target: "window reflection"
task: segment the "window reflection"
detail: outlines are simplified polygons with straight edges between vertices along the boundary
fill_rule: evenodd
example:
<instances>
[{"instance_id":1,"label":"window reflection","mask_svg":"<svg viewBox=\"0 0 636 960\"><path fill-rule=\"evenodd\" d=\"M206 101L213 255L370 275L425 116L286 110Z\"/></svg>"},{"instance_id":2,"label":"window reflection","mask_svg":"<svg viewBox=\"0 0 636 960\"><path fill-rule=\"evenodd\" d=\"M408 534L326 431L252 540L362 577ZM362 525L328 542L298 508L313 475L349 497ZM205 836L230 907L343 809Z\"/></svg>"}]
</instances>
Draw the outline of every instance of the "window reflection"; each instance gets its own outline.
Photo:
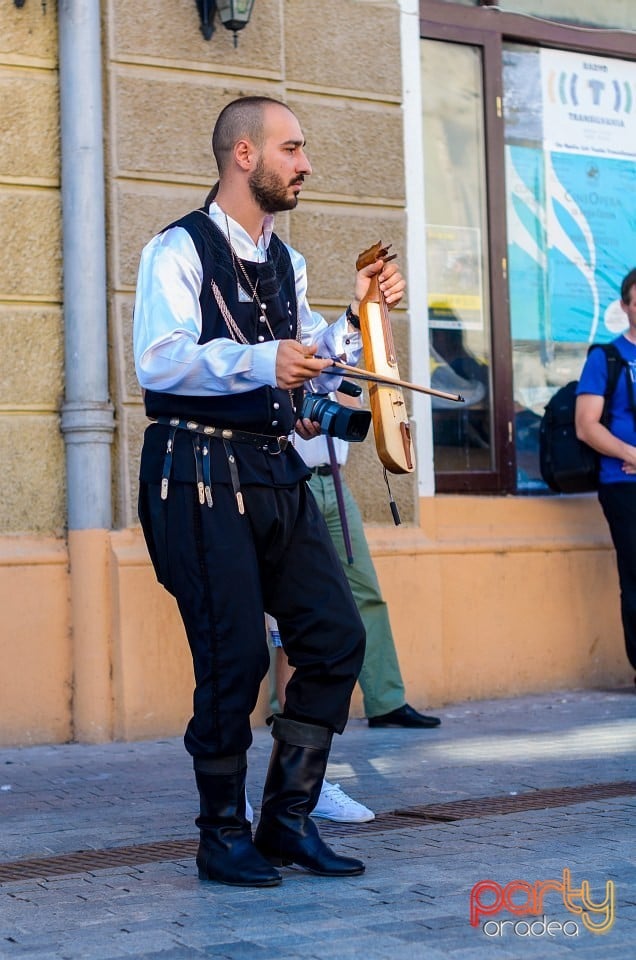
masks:
<instances>
[{"instance_id":1,"label":"window reflection","mask_svg":"<svg viewBox=\"0 0 636 960\"><path fill-rule=\"evenodd\" d=\"M482 56L480 48L433 40L423 40L421 50L423 106L423 138L427 232L427 270L431 381L433 388L464 395L464 405L434 398L432 402L435 473L471 472L493 470L490 305L489 301L484 126L482 87Z\"/></svg>"},{"instance_id":2,"label":"window reflection","mask_svg":"<svg viewBox=\"0 0 636 960\"><path fill-rule=\"evenodd\" d=\"M632 115L632 91L636 85L636 64L615 58L507 43L503 61L509 302L513 358L513 389L519 490L545 489L539 470L539 424L546 403L559 386L578 378L590 343L609 341L621 331L625 321L617 309L618 287L632 260L636 229L633 212L636 201L635 143Z\"/></svg>"}]
</instances>

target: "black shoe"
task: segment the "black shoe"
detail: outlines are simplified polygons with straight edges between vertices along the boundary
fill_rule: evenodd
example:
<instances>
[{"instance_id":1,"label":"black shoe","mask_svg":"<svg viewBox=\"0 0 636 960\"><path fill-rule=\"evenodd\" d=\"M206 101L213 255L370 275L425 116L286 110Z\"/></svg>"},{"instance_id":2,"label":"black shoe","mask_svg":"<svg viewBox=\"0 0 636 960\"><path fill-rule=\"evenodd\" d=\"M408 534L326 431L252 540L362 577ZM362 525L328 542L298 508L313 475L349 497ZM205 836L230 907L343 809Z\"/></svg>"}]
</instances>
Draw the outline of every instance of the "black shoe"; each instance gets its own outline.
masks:
<instances>
[{"instance_id":1,"label":"black shoe","mask_svg":"<svg viewBox=\"0 0 636 960\"><path fill-rule=\"evenodd\" d=\"M267 887L280 885L282 877L269 861L254 847L250 832L246 831L242 833L235 831L232 836L228 831L223 836L219 830L213 832L203 832L196 858L199 880L204 881L214 881L229 885L251 887Z\"/></svg>"},{"instance_id":2,"label":"black shoe","mask_svg":"<svg viewBox=\"0 0 636 960\"><path fill-rule=\"evenodd\" d=\"M261 855L252 842L251 827L245 816L245 792L246 762L245 753L231 757L195 760L195 775L200 797L200 816L195 820L200 832L200 841L196 859L199 878L203 881L213 881L234 886L265 887L280 885L282 878L269 861Z\"/></svg>"},{"instance_id":3,"label":"black shoe","mask_svg":"<svg viewBox=\"0 0 636 960\"><path fill-rule=\"evenodd\" d=\"M383 715L373 717L368 719L368 723L369 727L377 727L398 726L408 728L431 728L439 726L441 722L439 718L422 714L418 712L408 704L404 704L403 706Z\"/></svg>"},{"instance_id":4,"label":"black shoe","mask_svg":"<svg viewBox=\"0 0 636 960\"><path fill-rule=\"evenodd\" d=\"M260 822L255 835L254 844L258 852L275 867L283 867L295 864L319 876L338 877L356 876L365 872L365 865L357 859L337 854L323 841L314 822L308 819L301 834L287 830L271 823Z\"/></svg>"},{"instance_id":5,"label":"black shoe","mask_svg":"<svg viewBox=\"0 0 636 960\"><path fill-rule=\"evenodd\" d=\"M366 868L361 861L335 853L322 839L316 826L310 816L318 800L325 773L333 733L325 728L275 715L272 727L274 744L264 788L260 821L254 837L254 847L274 866L288 866L294 864L321 876L344 877L360 875Z\"/></svg>"}]
</instances>

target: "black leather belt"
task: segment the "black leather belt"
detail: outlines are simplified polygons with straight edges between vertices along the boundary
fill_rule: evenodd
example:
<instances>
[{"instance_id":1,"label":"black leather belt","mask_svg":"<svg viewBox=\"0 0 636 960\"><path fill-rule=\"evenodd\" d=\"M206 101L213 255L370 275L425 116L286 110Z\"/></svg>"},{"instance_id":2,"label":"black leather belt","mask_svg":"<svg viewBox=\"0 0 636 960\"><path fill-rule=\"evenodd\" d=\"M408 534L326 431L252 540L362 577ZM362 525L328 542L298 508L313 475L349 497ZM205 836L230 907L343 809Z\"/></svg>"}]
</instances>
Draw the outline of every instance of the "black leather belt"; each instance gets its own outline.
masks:
<instances>
[{"instance_id":1,"label":"black leather belt","mask_svg":"<svg viewBox=\"0 0 636 960\"><path fill-rule=\"evenodd\" d=\"M165 417L160 417L155 421L161 424L216 439L249 444L258 449L264 450L273 455L277 455L284 451L290 442L288 436L278 436L259 434L233 429L202 424L194 421Z\"/></svg>"},{"instance_id":2,"label":"black leather belt","mask_svg":"<svg viewBox=\"0 0 636 960\"><path fill-rule=\"evenodd\" d=\"M333 470L331 464L324 464L309 468L312 474L324 477L333 475Z\"/></svg>"}]
</instances>

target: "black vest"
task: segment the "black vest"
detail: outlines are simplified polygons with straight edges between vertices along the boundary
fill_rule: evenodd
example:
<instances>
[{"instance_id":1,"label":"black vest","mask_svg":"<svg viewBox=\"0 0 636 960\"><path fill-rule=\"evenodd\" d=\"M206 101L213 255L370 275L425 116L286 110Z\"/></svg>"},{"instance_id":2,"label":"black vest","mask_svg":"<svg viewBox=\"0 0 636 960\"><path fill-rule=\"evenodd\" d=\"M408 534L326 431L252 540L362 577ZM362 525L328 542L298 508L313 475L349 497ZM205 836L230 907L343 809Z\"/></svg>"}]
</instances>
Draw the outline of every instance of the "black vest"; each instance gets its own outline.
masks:
<instances>
[{"instance_id":1,"label":"black vest","mask_svg":"<svg viewBox=\"0 0 636 960\"><path fill-rule=\"evenodd\" d=\"M232 338L212 290L214 280L234 320L249 344L257 344L260 338L270 342L272 337L266 324L261 321L256 302L239 302L237 280L227 239L203 211L194 211L169 226L184 227L192 239L202 264L203 280L199 299L202 316L202 330L198 343L203 344L217 338ZM263 387L246 392L221 396L191 396L147 391L144 398L148 417L173 416L222 427L231 427L257 433L286 435L291 432L296 419L287 391L269 387ZM263 266L247 261L241 261L253 287L261 276L257 289L259 300L267 305L267 317L276 340L295 338L297 327L297 307L294 272L289 253L275 233L271 238L268 251L268 264ZM247 293L252 294L239 268L238 279Z\"/></svg>"},{"instance_id":2,"label":"black vest","mask_svg":"<svg viewBox=\"0 0 636 960\"><path fill-rule=\"evenodd\" d=\"M145 394L146 414L153 419L162 416L196 421L200 423L275 436L288 435L293 429L302 400L302 391L297 391L292 401L288 391L266 386L242 393L219 396L208 395L190 396L147 390ZM238 328L250 344L257 344L260 336L266 341L273 339L266 324L260 321L260 310L255 302L239 301L237 279L227 238L203 210L196 210L169 225L183 227L191 237L201 261L203 278L199 299L202 317L202 330L198 342L202 344L217 338L233 339L211 287L213 279ZM289 253L281 240L273 233L268 248L268 263L264 265L241 261L261 302L267 305L267 318L276 339L295 339L298 321L294 271ZM305 464L291 445L282 455L273 455L236 442L233 447L239 469L241 482L289 486L310 475ZM160 482L169 428L155 423L147 429L142 454L140 479L145 482ZM189 482L196 480L191 437L178 431L174 444L173 480ZM229 483L227 463L222 443L211 442L212 483ZM251 293L239 267L238 278L244 290Z\"/></svg>"}]
</instances>

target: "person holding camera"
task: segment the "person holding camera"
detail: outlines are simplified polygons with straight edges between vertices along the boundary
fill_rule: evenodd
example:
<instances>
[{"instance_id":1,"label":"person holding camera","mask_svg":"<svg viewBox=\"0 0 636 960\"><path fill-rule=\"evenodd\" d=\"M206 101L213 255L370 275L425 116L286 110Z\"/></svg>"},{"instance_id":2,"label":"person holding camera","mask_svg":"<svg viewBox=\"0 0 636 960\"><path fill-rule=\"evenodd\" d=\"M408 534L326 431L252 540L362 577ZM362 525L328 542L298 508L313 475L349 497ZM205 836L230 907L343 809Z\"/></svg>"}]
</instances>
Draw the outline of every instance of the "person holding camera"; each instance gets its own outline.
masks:
<instances>
[{"instance_id":1,"label":"person holding camera","mask_svg":"<svg viewBox=\"0 0 636 960\"><path fill-rule=\"evenodd\" d=\"M312 315L308 301L305 259L273 233L273 214L295 208L310 166L299 121L286 105L266 97L245 97L229 103L218 116L211 141L220 179L206 208L193 211L160 232L142 250L138 278L133 329L135 364L150 424L145 433L140 466L139 517L157 578L176 598L192 654L195 679L193 714L183 740L192 760L200 799L198 868L201 879L246 886L272 886L282 882L276 866L294 863L322 876L348 876L363 873L363 862L336 854L322 840L310 815L319 793L334 732L341 733L347 721L351 694L364 657L364 628L322 516L305 481L311 474L289 439L295 428L306 440L318 433L314 423L298 418L305 382L318 379L325 390L337 388L341 378L324 374L337 354L356 364L360 351L359 334L344 313L332 326ZM295 668L282 713L272 719L273 750L265 784L260 821L253 840L245 814L246 753L252 741L250 719L269 660L263 611L275 615L289 660ZM405 285L397 265L377 262L355 274L352 316L375 274L390 306L400 301Z\"/></svg>"},{"instance_id":2,"label":"person holding camera","mask_svg":"<svg viewBox=\"0 0 636 960\"><path fill-rule=\"evenodd\" d=\"M344 380L338 392L320 400L308 393L305 400L305 409L315 408L321 415L321 434L310 440L298 440L295 446L312 473L309 483L334 543L365 627L366 647L363 665L358 679L363 695L364 710L370 727L396 726L410 728L433 728L440 725L440 718L419 713L407 703L387 607L382 595L366 538L360 509L340 470L348 459L349 442L364 440L370 421L370 412L359 409L361 388ZM279 702L283 702L285 686L292 674L283 653L278 656L276 688Z\"/></svg>"},{"instance_id":3,"label":"person holding camera","mask_svg":"<svg viewBox=\"0 0 636 960\"><path fill-rule=\"evenodd\" d=\"M309 441L299 440L296 445L298 451L311 470L309 485L325 520L350 586L366 631L366 651L358 680L363 696L364 711L369 727L435 728L441 724L440 718L420 713L406 702L405 689L397 656L387 605L383 599L365 533L361 513L353 494L340 471L348 458L349 442L334 436L331 458L327 438L324 433ZM352 401L348 395L338 392L334 398L343 406L350 406ZM283 667L283 676L276 685L279 690L291 676L289 667ZM338 503L337 480L341 489L341 504Z\"/></svg>"}]
</instances>

